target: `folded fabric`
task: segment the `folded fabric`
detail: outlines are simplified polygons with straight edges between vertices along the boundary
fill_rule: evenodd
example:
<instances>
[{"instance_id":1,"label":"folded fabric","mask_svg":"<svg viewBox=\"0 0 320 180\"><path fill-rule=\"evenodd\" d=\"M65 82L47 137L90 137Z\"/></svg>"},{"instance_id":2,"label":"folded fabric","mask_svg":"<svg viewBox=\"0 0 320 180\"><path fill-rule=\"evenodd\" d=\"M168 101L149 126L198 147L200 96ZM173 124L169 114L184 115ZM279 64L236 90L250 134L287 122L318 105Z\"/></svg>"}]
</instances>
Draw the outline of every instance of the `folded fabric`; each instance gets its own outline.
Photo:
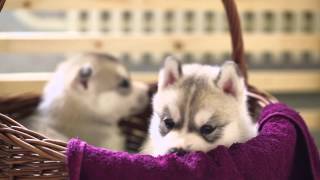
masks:
<instances>
[{"instance_id":1,"label":"folded fabric","mask_svg":"<svg viewBox=\"0 0 320 180\"><path fill-rule=\"evenodd\" d=\"M71 180L86 179L98 180L103 179L150 179L154 180L161 179L182 179L186 180L225 179L258 179L262 180L287 179L320 179L320 166L319 153L311 136L304 122L298 113L283 104L273 104L264 108L259 119L259 135L245 143L237 143L228 148L221 145L208 153L198 152L193 152L180 157L172 154L156 157L138 154L131 154L123 152L116 152L105 149L92 146L78 139L73 139L69 141L67 154L68 160L69 175Z\"/></svg>"}]
</instances>

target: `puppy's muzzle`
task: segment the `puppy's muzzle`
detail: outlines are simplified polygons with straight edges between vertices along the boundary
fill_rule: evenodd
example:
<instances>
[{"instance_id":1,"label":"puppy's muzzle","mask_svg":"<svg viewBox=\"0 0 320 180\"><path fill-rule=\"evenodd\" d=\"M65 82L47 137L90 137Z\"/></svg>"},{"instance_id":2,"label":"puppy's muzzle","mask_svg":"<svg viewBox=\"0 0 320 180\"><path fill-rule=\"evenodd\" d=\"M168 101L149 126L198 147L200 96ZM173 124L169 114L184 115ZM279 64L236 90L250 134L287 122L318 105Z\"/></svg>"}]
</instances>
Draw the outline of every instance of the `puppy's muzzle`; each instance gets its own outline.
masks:
<instances>
[{"instance_id":1,"label":"puppy's muzzle","mask_svg":"<svg viewBox=\"0 0 320 180\"><path fill-rule=\"evenodd\" d=\"M168 153L174 153L178 155L179 156L181 156L187 153L187 151L181 148L172 148L168 150Z\"/></svg>"}]
</instances>

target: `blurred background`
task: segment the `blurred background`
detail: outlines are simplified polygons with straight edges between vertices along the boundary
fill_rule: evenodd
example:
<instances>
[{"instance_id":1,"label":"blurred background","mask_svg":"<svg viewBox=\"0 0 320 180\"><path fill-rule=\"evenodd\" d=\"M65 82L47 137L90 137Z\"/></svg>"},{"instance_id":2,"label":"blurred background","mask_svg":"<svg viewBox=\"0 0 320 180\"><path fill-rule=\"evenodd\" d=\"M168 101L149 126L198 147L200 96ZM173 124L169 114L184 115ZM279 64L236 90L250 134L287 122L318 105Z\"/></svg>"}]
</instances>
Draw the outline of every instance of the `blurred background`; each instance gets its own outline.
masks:
<instances>
[{"instance_id":1,"label":"blurred background","mask_svg":"<svg viewBox=\"0 0 320 180\"><path fill-rule=\"evenodd\" d=\"M106 52L121 58L132 73L134 79L150 82L156 81L156 75L164 56L172 54L182 57L184 63L196 62L210 64L221 64L225 59L230 59L231 47L227 21L221 1L214 0L80 0L7 0L3 10L0 15L0 95L5 96L30 92L39 93L57 64L74 53L93 51ZM273 94L282 101L297 109L305 119L320 148L320 0L314 0L236 0L241 18L245 47L246 59L249 69L249 82L254 85Z\"/></svg>"}]
</instances>

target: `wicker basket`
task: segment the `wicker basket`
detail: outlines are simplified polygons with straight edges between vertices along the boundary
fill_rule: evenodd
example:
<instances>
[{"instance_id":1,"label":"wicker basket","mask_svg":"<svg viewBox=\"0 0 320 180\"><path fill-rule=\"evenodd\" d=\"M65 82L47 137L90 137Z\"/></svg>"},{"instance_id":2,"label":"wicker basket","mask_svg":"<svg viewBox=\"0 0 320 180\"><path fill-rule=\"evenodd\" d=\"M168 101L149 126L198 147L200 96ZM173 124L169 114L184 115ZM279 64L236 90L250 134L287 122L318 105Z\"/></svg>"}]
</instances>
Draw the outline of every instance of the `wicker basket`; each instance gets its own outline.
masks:
<instances>
[{"instance_id":1,"label":"wicker basket","mask_svg":"<svg viewBox=\"0 0 320 180\"><path fill-rule=\"evenodd\" d=\"M68 175L65 152L66 152L66 143L55 140L51 140L42 135L27 129L19 123L19 120L28 116L33 113L40 100L40 95L25 94L13 97L0 97L0 129L0 179L67 179ZM249 97L249 104L251 115L255 117L258 113L260 108L272 101L272 97L256 89L248 84L246 66L244 59L244 50L239 18L234 0L222 0L226 11L230 28L232 43L233 55L233 59L238 65L245 79L250 92ZM151 107L148 107L143 113L121 121L119 125L126 136L126 147L127 151L136 152L141 145L147 134L148 118L151 113ZM0 9L3 5L5 0L0 0ZM156 90L155 86L150 86L154 93Z\"/></svg>"}]
</instances>

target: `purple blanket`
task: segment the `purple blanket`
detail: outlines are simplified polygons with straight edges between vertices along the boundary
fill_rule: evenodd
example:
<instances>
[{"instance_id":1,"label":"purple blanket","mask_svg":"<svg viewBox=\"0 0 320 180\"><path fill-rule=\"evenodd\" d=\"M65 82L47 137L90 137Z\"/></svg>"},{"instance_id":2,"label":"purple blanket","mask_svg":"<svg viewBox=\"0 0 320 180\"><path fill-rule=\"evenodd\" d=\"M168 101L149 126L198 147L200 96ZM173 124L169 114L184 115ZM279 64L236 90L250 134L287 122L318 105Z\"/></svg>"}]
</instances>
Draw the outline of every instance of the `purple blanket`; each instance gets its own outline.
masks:
<instances>
[{"instance_id":1,"label":"purple blanket","mask_svg":"<svg viewBox=\"0 0 320 180\"><path fill-rule=\"evenodd\" d=\"M320 179L320 166L319 153L311 136L304 122L297 112L282 104L273 104L264 108L259 119L259 135L245 143L241 144L235 144L228 148L221 146L207 153L195 152L180 157L173 154L156 157L146 155L130 154L122 152L115 152L101 148L94 147L78 139L73 139L68 142L68 163L70 178L71 180L86 179L96 180L101 179L150 179L154 180L161 179L182 179L186 180L224 179L264 179L268 180L273 179Z\"/></svg>"}]
</instances>

